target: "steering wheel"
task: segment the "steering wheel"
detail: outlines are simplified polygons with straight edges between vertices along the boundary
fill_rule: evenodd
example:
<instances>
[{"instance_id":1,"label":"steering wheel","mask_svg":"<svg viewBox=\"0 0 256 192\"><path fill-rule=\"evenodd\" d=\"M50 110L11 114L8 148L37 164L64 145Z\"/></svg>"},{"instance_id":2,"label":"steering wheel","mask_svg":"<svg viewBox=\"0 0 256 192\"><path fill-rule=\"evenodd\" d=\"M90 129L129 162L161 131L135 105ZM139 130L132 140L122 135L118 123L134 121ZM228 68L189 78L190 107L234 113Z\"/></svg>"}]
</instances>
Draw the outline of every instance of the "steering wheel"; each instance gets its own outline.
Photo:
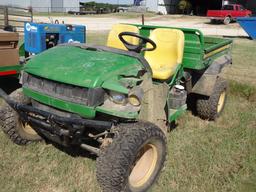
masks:
<instances>
[{"instance_id":1,"label":"steering wheel","mask_svg":"<svg viewBox=\"0 0 256 192\"><path fill-rule=\"evenodd\" d=\"M130 32L121 32L118 36L120 40L129 51L131 51L139 53L143 51L152 51L156 49L156 45L155 42L150 39L150 38L142 36L136 33ZM139 40L139 44L137 45L132 44L128 42L124 39L124 36L128 36L138 38ZM149 48L146 48L146 44L148 43L153 47Z\"/></svg>"}]
</instances>

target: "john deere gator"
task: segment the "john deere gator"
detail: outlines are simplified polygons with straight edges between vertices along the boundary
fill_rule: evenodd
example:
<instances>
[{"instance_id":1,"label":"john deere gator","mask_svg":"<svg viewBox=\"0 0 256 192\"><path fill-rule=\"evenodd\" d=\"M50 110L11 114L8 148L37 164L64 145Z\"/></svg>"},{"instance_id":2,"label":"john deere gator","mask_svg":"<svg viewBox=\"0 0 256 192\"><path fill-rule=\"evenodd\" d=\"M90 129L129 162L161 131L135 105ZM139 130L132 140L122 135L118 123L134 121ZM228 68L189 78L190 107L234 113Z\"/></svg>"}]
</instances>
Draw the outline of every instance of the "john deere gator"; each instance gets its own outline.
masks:
<instances>
[{"instance_id":1,"label":"john deere gator","mask_svg":"<svg viewBox=\"0 0 256 192\"><path fill-rule=\"evenodd\" d=\"M148 190L158 177L166 159L167 149L167 142L166 135L171 125L187 108L188 100L194 101L195 111L202 118L206 120L214 120L219 117L223 110L226 99L227 82L220 76L223 67L232 63L230 52L232 41L220 38L206 37L199 30L156 26L117 24L110 31L106 46L93 46L86 44L64 44L48 50L34 57L28 61L23 70L21 77L22 88L14 92L9 96L1 90L0 96L7 102L1 110L0 124L3 130L15 144L23 145L41 140L67 147L80 148L98 156L96 162L98 182L104 192L125 191L141 192Z\"/></svg>"}]
</instances>

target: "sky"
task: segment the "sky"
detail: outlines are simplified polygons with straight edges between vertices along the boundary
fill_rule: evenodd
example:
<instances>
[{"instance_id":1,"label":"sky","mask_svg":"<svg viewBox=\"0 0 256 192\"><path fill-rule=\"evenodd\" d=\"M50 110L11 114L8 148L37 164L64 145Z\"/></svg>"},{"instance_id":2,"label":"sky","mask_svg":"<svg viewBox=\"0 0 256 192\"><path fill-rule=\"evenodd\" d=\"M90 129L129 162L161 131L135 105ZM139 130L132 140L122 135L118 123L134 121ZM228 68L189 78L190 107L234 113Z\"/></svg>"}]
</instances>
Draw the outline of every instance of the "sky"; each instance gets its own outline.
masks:
<instances>
[{"instance_id":1,"label":"sky","mask_svg":"<svg viewBox=\"0 0 256 192\"><path fill-rule=\"evenodd\" d=\"M100 3L104 3L119 4L131 4L135 1L133 0L79 0L82 2L87 2L94 1Z\"/></svg>"}]
</instances>

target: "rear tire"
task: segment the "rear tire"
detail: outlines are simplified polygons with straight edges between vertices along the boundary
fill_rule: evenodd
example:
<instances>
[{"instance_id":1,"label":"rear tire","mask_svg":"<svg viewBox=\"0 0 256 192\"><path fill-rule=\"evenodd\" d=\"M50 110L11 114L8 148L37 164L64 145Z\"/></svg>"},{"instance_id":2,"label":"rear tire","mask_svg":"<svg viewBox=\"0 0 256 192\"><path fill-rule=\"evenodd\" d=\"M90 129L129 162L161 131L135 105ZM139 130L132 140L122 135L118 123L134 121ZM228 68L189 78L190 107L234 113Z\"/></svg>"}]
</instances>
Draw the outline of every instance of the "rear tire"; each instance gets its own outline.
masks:
<instances>
[{"instance_id":1,"label":"rear tire","mask_svg":"<svg viewBox=\"0 0 256 192\"><path fill-rule=\"evenodd\" d=\"M224 108L226 101L227 82L223 79L219 78L216 82L214 90L211 96L209 97L203 96L199 96L199 97L196 102L196 111L197 113L202 119L213 120L217 119L220 115Z\"/></svg>"},{"instance_id":2,"label":"rear tire","mask_svg":"<svg viewBox=\"0 0 256 192\"><path fill-rule=\"evenodd\" d=\"M230 16L226 16L228 17L225 17L223 23L226 25L230 24L232 20Z\"/></svg>"},{"instance_id":3,"label":"rear tire","mask_svg":"<svg viewBox=\"0 0 256 192\"><path fill-rule=\"evenodd\" d=\"M4 105L1 109L0 114L1 112L0 121L0 125L5 134L8 135L11 140L16 144L20 145L24 145L28 144L32 142L39 141L41 140L41 138L33 129L29 124L23 122L20 118L17 112L11 108L8 104L4 104ZM29 104L30 100L22 94L22 89L18 89L12 93L11 92L10 97L16 101L16 102L24 104Z\"/></svg>"},{"instance_id":4,"label":"rear tire","mask_svg":"<svg viewBox=\"0 0 256 192\"><path fill-rule=\"evenodd\" d=\"M158 177L166 159L167 147L165 134L155 124L144 122L139 122L120 125L113 139L112 143L103 150L97 160L96 167L97 165L97 178L103 192L117 192L121 191L130 192L143 192L149 189Z\"/></svg>"}]
</instances>

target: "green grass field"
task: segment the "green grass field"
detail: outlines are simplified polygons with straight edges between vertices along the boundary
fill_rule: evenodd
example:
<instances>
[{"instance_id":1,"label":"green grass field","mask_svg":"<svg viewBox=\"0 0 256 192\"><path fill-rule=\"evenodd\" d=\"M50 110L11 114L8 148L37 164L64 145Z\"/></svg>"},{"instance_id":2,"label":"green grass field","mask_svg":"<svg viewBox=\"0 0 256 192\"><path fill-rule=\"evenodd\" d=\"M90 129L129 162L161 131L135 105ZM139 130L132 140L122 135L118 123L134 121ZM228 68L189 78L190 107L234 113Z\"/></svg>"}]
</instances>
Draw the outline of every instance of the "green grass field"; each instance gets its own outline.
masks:
<instances>
[{"instance_id":1,"label":"green grass field","mask_svg":"<svg viewBox=\"0 0 256 192\"><path fill-rule=\"evenodd\" d=\"M224 76L230 83L229 96L226 107L221 117L215 122L204 121L192 115L189 110L184 116L179 119L177 128L168 134L168 149L169 153L165 167L158 181L154 186L151 191L158 192L204 192L213 191L232 192L230 191L252 192L256 192L256 78L256 42L245 39L234 39L233 56L233 65L225 69ZM12 144L4 134L0 131L0 192L95 192L100 191L96 180L95 171L95 161L89 158L79 157L72 157L50 145L40 143L22 147ZM103 44L106 38L106 34L98 33L100 34L88 34L88 43Z\"/></svg>"}]
</instances>

